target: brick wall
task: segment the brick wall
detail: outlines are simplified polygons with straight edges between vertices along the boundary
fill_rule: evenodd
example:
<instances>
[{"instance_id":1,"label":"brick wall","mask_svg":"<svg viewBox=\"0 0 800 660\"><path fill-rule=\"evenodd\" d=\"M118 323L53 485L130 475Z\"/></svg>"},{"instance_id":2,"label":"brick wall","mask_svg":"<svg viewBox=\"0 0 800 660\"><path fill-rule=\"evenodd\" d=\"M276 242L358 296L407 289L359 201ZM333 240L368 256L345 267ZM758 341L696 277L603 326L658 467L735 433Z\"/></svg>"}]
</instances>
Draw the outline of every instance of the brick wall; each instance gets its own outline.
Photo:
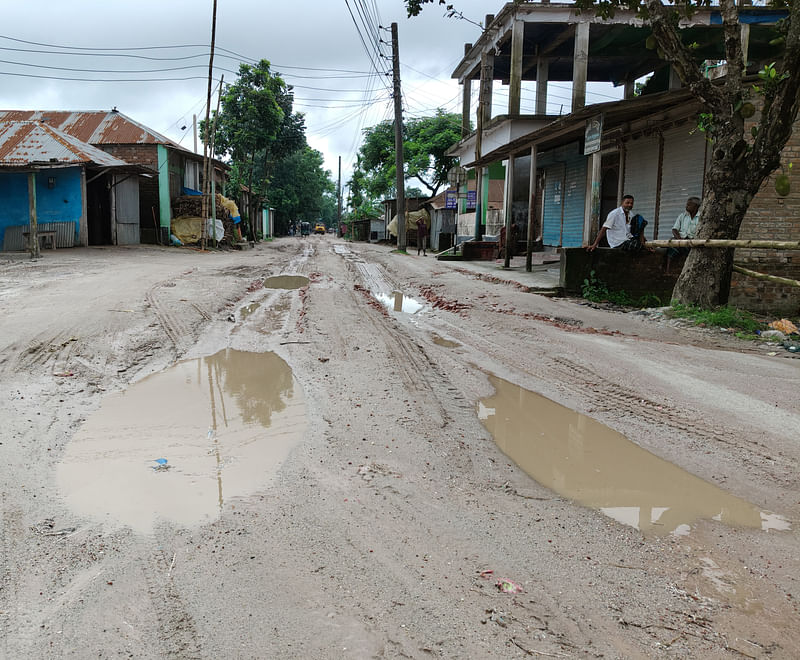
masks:
<instances>
[{"instance_id":1,"label":"brick wall","mask_svg":"<svg viewBox=\"0 0 800 660\"><path fill-rule=\"evenodd\" d=\"M786 197L780 197L775 191L775 178L782 173L780 169L767 179L752 202L741 227L739 239L783 240L800 241L800 121L795 124L795 130L783 151L782 160L785 166L790 162L794 163L793 169L787 171L791 184L791 193ZM777 284L733 273L730 304L756 312L795 315L800 313L800 288ZM800 281L800 251L756 250L736 249L734 263L750 270Z\"/></svg>"}]
</instances>

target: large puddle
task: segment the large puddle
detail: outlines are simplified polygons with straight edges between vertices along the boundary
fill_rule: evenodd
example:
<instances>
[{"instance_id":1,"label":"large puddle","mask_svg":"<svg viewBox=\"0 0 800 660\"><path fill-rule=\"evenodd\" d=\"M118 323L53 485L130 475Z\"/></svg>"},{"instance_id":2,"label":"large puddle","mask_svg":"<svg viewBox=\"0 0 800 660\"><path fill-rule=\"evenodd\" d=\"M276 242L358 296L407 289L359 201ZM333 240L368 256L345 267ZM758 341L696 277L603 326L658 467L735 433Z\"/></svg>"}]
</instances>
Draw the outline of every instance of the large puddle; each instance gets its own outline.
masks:
<instances>
[{"instance_id":1,"label":"large puddle","mask_svg":"<svg viewBox=\"0 0 800 660\"><path fill-rule=\"evenodd\" d=\"M151 531L158 518L188 527L213 520L231 498L250 495L266 484L291 449L302 438L306 425L305 406L301 389L295 383L289 366L274 353L250 353L227 349L212 356L184 361L138 382L124 392L107 395L100 409L85 422L68 446L58 470L59 485L70 506L78 513L93 519L124 524L144 533Z\"/></svg>"},{"instance_id":2,"label":"large puddle","mask_svg":"<svg viewBox=\"0 0 800 660\"><path fill-rule=\"evenodd\" d=\"M641 448L621 434L586 416L495 376L489 376L497 393L479 403L479 417L500 448L537 482L580 504L597 509L621 523L632 526L646 534L688 534L695 523L701 519L721 521L729 526L784 530L791 528L789 522L780 516L762 510L745 500L738 498Z\"/></svg>"},{"instance_id":3,"label":"large puddle","mask_svg":"<svg viewBox=\"0 0 800 660\"><path fill-rule=\"evenodd\" d=\"M267 278L263 283L264 288L275 289L283 289L290 290L299 289L309 284L309 280L306 276L292 275L279 275Z\"/></svg>"}]
</instances>

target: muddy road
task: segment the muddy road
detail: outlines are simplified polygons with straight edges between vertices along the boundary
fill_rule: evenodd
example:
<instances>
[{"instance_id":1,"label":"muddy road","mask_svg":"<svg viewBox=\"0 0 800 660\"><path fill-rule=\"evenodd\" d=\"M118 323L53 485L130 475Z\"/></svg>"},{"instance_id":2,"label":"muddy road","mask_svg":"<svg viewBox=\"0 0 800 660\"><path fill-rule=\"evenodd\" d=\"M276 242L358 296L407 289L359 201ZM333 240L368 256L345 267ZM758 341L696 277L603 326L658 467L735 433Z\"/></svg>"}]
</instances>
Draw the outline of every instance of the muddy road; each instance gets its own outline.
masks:
<instances>
[{"instance_id":1,"label":"muddy road","mask_svg":"<svg viewBox=\"0 0 800 660\"><path fill-rule=\"evenodd\" d=\"M392 254L388 248L321 237L280 239L247 252L210 253L149 247L46 251L42 260L0 259L0 654L4 658L679 658L800 658L800 563L798 466L800 429L799 360L773 356L737 340L545 297L427 258Z\"/></svg>"}]
</instances>

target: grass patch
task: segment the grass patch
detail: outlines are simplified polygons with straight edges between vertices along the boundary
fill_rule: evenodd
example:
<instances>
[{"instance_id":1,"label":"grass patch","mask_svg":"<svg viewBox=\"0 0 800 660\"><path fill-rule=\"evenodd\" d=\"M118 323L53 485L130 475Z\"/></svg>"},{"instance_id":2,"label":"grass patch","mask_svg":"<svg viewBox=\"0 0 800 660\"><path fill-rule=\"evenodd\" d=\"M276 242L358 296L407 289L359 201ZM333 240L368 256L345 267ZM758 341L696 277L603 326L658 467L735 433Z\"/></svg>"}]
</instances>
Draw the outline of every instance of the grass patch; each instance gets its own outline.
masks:
<instances>
[{"instance_id":1,"label":"grass patch","mask_svg":"<svg viewBox=\"0 0 800 660\"><path fill-rule=\"evenodd\" d=\"M669 315L675 318L682 318L692 321L695 325L721 327L734 329L741 338L755 338L757 331L765 329L766 325L754 317L752 313L732 307L724 306L709 310L679 303L673 301Z\"/></svg>"},{"instance_id":2,"label":"grass patch","mask_svg":"<svg viewBox=\"0 0 800 660\"><path fill-rule=\"evenodd\" d=\"M632 298L628 293L623 290L617 291L610 291L607 286L603 281L596 277L596 273L593 269L585 280L581 288L583 298L592 302L608 302L622 306L637 307L646 307L661 306L661 301L656 295L650 294L645 295L637 299Z\"/></svg>"}]
</instances>

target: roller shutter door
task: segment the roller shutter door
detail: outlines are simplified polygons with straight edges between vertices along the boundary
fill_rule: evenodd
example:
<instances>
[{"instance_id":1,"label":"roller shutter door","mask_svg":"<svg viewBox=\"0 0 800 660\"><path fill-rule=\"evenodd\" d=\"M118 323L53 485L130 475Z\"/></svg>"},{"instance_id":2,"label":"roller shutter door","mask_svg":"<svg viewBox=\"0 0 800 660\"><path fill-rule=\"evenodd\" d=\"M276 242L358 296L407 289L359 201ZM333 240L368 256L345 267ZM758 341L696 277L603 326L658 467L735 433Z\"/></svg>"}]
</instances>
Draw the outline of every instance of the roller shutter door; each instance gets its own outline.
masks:
<instances>
[{"instance_id":1,"label":"roller shutter door","mask_svg":"<svg viewBox=\"0 0 800 660\"><path fill-rule=\"evenodd\" d=\"M659 216L658 239L672 238L671 229L677 216L685 210L686 201L689 196L701 197L703 188L703 172L706 143L705 134L698 130L693 123L689 122L664 132L664 152L662 168L662 185Z\"/></svg>"},{"instance_id":2,"label":"roller shutter door","mask_svg":"<svg viewBox=\"0 0 800 660\"><path fill-rule=\"evenodd\" d=\"M627 141L626 146L624 186L623 194L630 194L634 196L634 212L642 215L649 223L645 231L647 238L653 238L656 201L659 143L658 139L655 135Z\"/></svg>"}]
</instances>

